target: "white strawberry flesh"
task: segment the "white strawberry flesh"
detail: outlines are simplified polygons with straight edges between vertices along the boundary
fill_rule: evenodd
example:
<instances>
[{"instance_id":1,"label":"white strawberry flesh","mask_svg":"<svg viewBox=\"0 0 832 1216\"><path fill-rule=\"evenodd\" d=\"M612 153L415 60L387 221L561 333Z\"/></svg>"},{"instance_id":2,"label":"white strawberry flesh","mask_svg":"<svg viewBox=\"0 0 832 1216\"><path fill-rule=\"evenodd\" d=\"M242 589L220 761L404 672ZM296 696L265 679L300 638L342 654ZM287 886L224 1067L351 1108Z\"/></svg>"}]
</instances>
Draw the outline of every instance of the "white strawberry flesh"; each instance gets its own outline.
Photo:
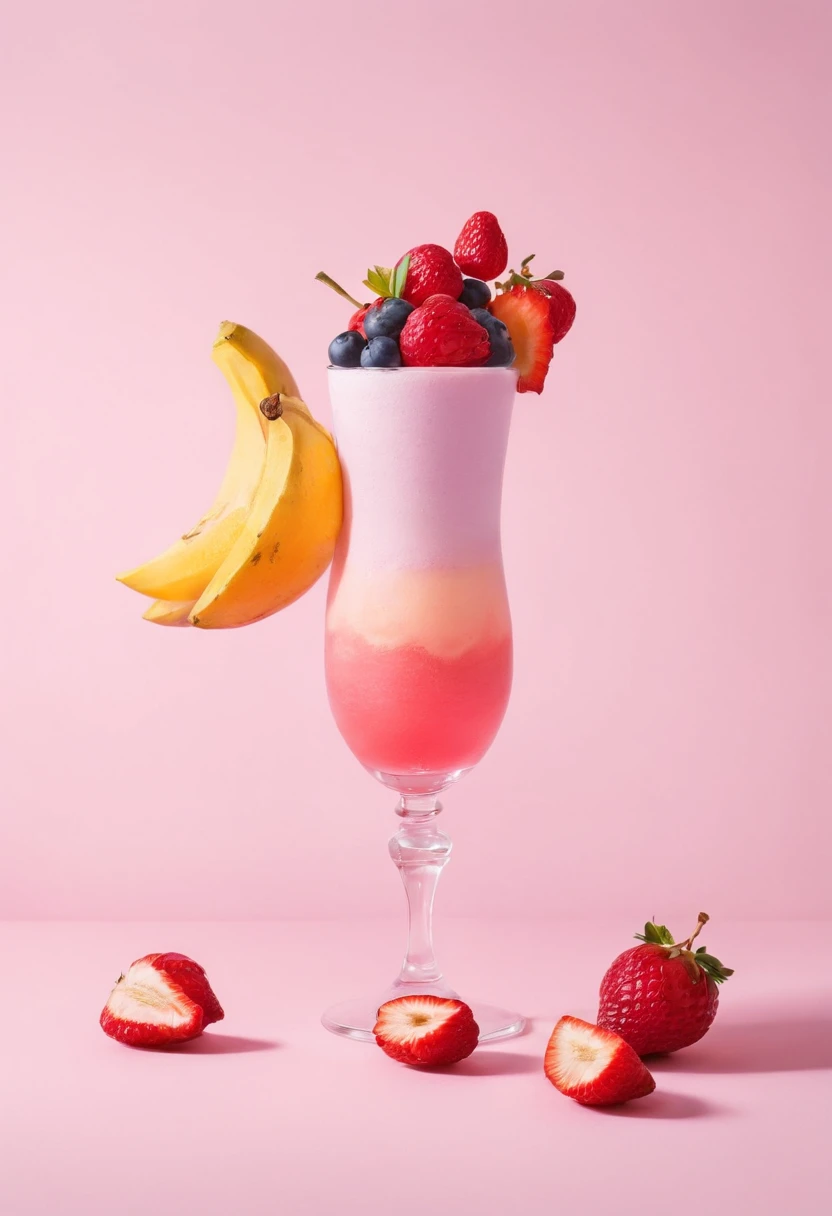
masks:
<instances>
[{"instance_id":1,"label":"white strawberry flesh","mask_svg":"<svg viewBox=\"0 0 832 1216\"><path fill-rule=\"evenodd\" d=\"M648 1095L656 1087L653 1078L639 1057L620 1036L576 1018L565 1015L555 1026L546 1051L544 1070L547 1077L560 1092L585 1105L612 1105Z\"/></svg>"},{"instance_id":2,"label":"white strawberry flesh","mask_svg":"<svg viewBox=\"0 0 832 1216\"><path fill-rule=\"evenodd\" d=\"M165 972L157 969L145 958L134 963L116 984L101 1015L100 1023L108 1035L128 1044L150 1046L190 1039L201 1033L203 1026L203 1011Z\"/></svg>"},{"instance_id":3,"label":"white strawberry flesh","mask_svg":"<svg viewBox=\"0 0 832 1216\"><path fill-rule=\"evenodd\" d=\"M420 1065L436 1065L456 1063L472 1053L478 1042L479 1030L469 1006L459 1000L426 995L399 997L382 1005L374 1031L378 1045L391 1057L404 1063Z\"/></svg>"}]
</instances>

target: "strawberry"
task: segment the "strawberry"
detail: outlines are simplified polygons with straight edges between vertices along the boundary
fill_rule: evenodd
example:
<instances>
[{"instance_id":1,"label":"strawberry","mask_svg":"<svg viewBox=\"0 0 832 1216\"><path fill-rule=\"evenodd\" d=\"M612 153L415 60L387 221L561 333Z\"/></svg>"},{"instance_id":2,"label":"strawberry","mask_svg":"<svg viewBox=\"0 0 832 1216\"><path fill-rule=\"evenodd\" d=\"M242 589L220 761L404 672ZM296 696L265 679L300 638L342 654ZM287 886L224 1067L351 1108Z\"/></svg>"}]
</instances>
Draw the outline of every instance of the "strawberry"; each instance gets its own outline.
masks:
<instances>
[{"instance_id":1,"label":"strawberry","mask_svg":"<svg viewBox=\"0 0 832 1216\"><path fill-rule=\"evenodd\" d=\"M402 996L383 1004L379 1010L374 1032L377 1043L388 1056L402 1063L425 1066L453 1064L469 1056L478 1044L479 1028L468 1005L458 1000L427 995Z\"/></svg>"},{"instance_id":2,"label":"strawberry","mask_svg":"<svg viewBox=\"0 0 832 1216\"><path fill-rule=\"evenodd\" d=\"M494 279L506 269L508 258L508 252L506 239L495 216L486 210L474 213L464 225L455 243L454 258L463 274L482 280Z\"/></svg>"},{"instance_id":3,"label":"strawberry","mask_svg":"<svg viewBox=\"0 0 832 1216\"><path fill-rule=\"evenodd\" d=\"M516 354L514 366L520 373L517 392L541 392L553 353L554 331L550 317L550 304L549 297L535 288L518 284L497 295L488 306L490 312L507 326Z\"/></svg>"},{"instance_id":4,"label":"strawberry","mask_svg":"<svg viewBox=\"0 0 832 1216\"><path fill-rule=\"evenodd\" d=\"M573 324L576 313L576 304L573 296L561 283L555 280L545 279L535 281L535 286L546 294L549 298L550 317L554 332L554 344L559 343L568 332Z\"/></svg>"},{"instance_id":5,"label":"strawberry","mask_svg":"<svg viewBox=\"0 0 832 1216\"><path fill-rule=\"evenodd\" d=\"M404 256L410 259L407 269L404 287L400 294L407 301L418 306L435 294L449 295L456 301L463 288L462 275L449 251L438 245L432 244L423 244L413 248Z\"/></svg>"},{"instance_id":6,"label":"strawberry","mask_svg":"<svg viewBox=\"0 0 832 1216\"><path fill-rule=\"evenodd\" d=\"M488 360L491 350L488 332L473 317L469 309L448 294L437 294L431 296L411 312L404 325L399 340L403 362L407 366L482 366Z\"/></svg>"},{"instance_id":7,"label":"strawberry","mask_svg":"<svg viewBox=\"0 0 832 1216\"><path fill-rule=\"evenodd\" d=\"M601 984L598 1024L622 1036L639 1055L673 1052L694 1043L703 1037L714 1020L718 1004L718 985L734 973L701 947L693 953L691 946L709 917L700 912L696 930L686 941L677 945L665 926L647 922L644 933L636 935L644 944L629 949L617 957L605 975Z\"/></svg>"},{"instance_id":8,"label":"strawberry","mask_svg":"<svg viewBox=\"0 0 832 1216\"><path fill-rule=\"evenodd\" d=\"M157 970L163 971L177 983L189 998L199 1005L203 1011L203 1027L224 1019L224 1012L208 981L204 968L184 954L169 952L164 954L146 956L145 961L151 962Z\"/></svg>"},{"instance_id":9,"label":"strawberry","mask_svg":"<svg viewBox=\"0 0 832 1216\"><path fill-rule=\"evenodd\" d=\"M348 331L355 331L366 337L364 329L364 320L367 313L373 304L366 304L358 309L350 318L348 325Z\"/></svg>"},{"instance_id":10,"label":"strawberry","mask_svg":"<svg viewBox=\"0 0 832 1216\"><path fill-rule=\"evenodd\" d=\"M223 1011L209 984L202 967L186 956L176 953L159 953L147 955L132 964L125 975L121 974L100 1016L101 1027L109 1036L132 1046L156 1046L197 1038L206 1025L224 1018Z\"/></svg>"},{"instance_id":11,"label":"strawberry","mask_svg":"<svg viewBox=\"0 0 832 1216\"><path fill-rule=\"evenodd\" d=\"M558 1021L549 1040L544 1061L544 1074L560 1092L583 1105L596 1106L615 1105L650 1094L656 1088L654 1079L633 1049L618 1035L571 1016L564 1016Z\"/></svg>"}]
</instances>

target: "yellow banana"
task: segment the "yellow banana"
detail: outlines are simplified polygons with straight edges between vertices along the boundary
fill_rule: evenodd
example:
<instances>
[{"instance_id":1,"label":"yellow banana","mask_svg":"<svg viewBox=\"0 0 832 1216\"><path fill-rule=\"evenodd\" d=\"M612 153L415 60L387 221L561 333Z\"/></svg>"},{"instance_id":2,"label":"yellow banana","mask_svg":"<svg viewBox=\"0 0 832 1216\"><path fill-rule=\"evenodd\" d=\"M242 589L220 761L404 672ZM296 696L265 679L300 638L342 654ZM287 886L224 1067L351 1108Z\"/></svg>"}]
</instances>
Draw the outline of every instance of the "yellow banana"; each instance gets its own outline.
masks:
<instances>
[{"instance_id":1,"label":"yellow banana","mask_svg":"<svg viewBox=\"0 0 832 1216\"><path fill-rule=\"evenodd\" d=\"M174 601L157 600L143 613L143 619L157 624L171 626L190 626L189 616L195 601L174 602Z\"/></svg>"},{"instance_id":2,"label":"yellow banana","mask_svg":"<svg viewBox=\"0 0 832 1216\"><path fill-rule=\"evenodd\" d=\"M243 529L217 572L193 608L190 618L192 624L205 629L241 626L267 617L297 599L321 576L330 564L342 518L342 486L340 464L332 438L294 395L281 396L282 416L266 422L266 457L262 475Z\"/></svg>"},{"instance_id":3,"label":"yellow banana","mask_svg":"<svg viewBox=\"0 0 832 1216\"><path fill-rule=\"evenodd\" d=\"M259 411L259 401L278 392L297 397L298 387L288 367L264 340L247 328L231 322L223 322L213 348L213 358L224 374L232 391L236 407L236 429L234 443L225 476L211 508L192 529L155 559L118 577L120 581L140 593L167 601L182 602L197 600L211 581L241 533L264 468L266 423Z\"/></svg>"}]
</instances>

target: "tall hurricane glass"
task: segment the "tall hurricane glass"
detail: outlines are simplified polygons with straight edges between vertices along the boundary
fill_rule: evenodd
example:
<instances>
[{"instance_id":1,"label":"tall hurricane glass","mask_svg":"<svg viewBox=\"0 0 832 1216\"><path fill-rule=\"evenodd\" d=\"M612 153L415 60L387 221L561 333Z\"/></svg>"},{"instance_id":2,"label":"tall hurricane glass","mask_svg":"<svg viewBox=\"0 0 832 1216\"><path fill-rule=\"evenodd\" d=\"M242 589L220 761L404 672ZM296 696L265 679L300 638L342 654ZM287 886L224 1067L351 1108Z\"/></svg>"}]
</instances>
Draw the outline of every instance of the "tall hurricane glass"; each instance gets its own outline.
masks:
<instances>
[{"instance_id":1,"label":"tall hurricane glass","mask_svg":"<svg viewBox=\"0 0 832 1216\"><path fill-rule=\"evenodd\" d=\"M322 1017L328 1029L357 1038L371 1038L379 1004L400 995L422 993L456 996L435 961L432 939L432 909L437 880L451 853L451 841L438 827L439 794L470 770L484 755L497 733L509 699L512 670L512 632L501 555L500 514L503 471L517 376L510 368L331 369L329 380L336 438L344 476L344 523L332 567L326 618L326 675L330 703L338 728L355 756L374 777L397 794L401 825L388 844L390 853L403 878L409 909L409 941L399 977L385 990L331 1007ZM524 1021L517 1013L471 1001L483 1041L519 1033Z\"/></svg>"}]
</instances>

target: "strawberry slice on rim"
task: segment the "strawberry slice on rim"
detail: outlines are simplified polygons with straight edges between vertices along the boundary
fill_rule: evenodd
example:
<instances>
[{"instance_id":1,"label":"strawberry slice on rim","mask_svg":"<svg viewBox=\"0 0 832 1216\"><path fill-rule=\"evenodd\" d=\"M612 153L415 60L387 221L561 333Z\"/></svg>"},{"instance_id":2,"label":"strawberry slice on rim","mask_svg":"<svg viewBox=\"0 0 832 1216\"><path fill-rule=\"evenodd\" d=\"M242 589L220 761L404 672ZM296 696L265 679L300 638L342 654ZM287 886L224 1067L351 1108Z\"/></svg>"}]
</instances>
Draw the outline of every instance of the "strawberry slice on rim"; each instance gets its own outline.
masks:
<instances>
[{"instance_id":1,"label":"strawberry slice on rim","mask_svg":"<svg viewBox=\"0 0 832 1216\"><path fill-rule=\"evenodd\" d=\"M468 1005L459 1000L428 995L402 996L383 1004L379 1010L374 1032L377 1044L393 1059L412 1065L432 1066L456 1063L470 1055L478 1044L479 1028Z\"/></svg>"},{"instance_id":2,"label":"strawberry slice on rim","mask_svg":"<svg viewBox=\"0 0 832 1216\"><path fill-rule=\"evenodd\" d=\"M496 296L488 306L490 312L507 326L516 355L514 365L520 374L517 392L541 392L552 357L555 338L555 334L550 315L550 304L548 296L536 288L516 285Z\"/></svg>"},{"instance_id":3,"label":"strawberry slice on rim","mask_svg":"<svg viewBox=\"0 0 832 1216\"><path fill-rule=\"evenodd\" d=\"M560 1092L583 1105L615 1105L650 1094L656 1088L654 1079L635 1051L617 1034L571 1016L564 1016L556 1024L547 1047L544 1063L544 1074Z\"/></svg>"}]
</instances>

